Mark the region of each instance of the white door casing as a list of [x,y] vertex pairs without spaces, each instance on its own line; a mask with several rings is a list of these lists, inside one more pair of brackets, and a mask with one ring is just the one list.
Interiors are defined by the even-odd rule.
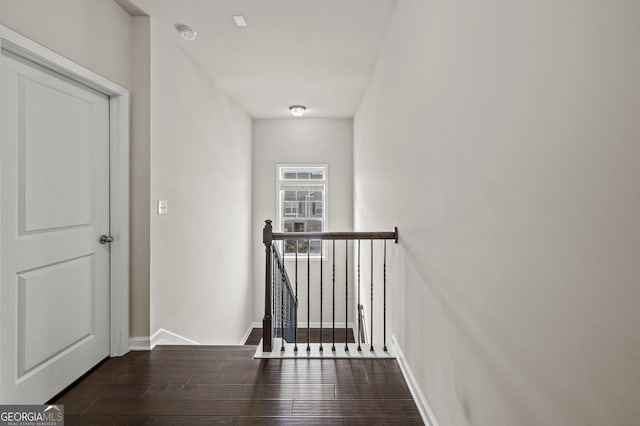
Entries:
[[[5,28],[0,26],[1,59],[0,124],[0,242],[0,403],[17,402],[42,403],[106,355],[123,355],[128,349],[128,91]],[[114,239],[109,263],[109,247],[98,244],[99,233],[108,233],[110,228]],[[96,143],[84,144],[77,142],[88,133],[101,133]],[[80,118],[76,127],[68,124],[73,118]],[[98,182],[97,176],[104,176],[104,182]],[[34,129],[25,133],[34,122]],[[30,64],[25,58],[42,66]]]

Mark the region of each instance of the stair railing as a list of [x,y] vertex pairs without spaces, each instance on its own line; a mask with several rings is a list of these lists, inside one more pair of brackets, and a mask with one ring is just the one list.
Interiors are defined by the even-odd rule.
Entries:
[[287,272],[285,268],[284,259],[280,253],[276,244],[272,244],[272,310],[272,314],[274,329],[274,337],[278,337],[282,339],[282,348],[284,348],[284,341],[290,342],[295,341],[296,337],[297,319],[297,296],[293,288]]
[[[298,240],[307,243],[307,342],[306,351],[310,352],[310,309],[311,297],[309,293],[310,279],[310,264],[309,260],[311,241],[331,241],[332,253],[332,274],[331,278],[333,303],[332,338],[331,350],[335,352],[335,315],[336,277],[335,254],[336,241],[345,241],[345,267],[346,273],[344,282],[345,294],[345,353],[349,350],[347,343],[349,310],[348,296],[349,290],[348,241],[357,241],[357,304],[358,308],[357,323],[357,350],[362,351],[361,345],[366,340],[364,336],[364,314],[360,298],[361,292],[360,261],[361,241],[370,241],[371,256],[370,309],[370,350],[373,351],[373,317],[374,287],[373,248],[374,240],[382,240],[384,245],[383,252],[383,350],[387,352],[386,337],[386,325],[387,311],[386,307],[387,287],[386,259],[387,255],[386,243],[389,239],[398,242],[398,229],[388,232],[273,232],[271,220],[266,220],[263,232],[263,242],[265,246],[265,312],[263,320],[263,352],[273,352],[273,337],[281,337],[281,351],[284,351],[284,342],[294,343],[294,351],[298,351],[297,326],[297,314],[298,306],[297,289],[292,286],[285,267],[285,253],[280,253],[275,241],[296,241],[295,261],[296,277],[298,265]],[[323,351],[322,333],[323,291],[324,280],[322,266],[320,272],[320,342],[319,351]]]

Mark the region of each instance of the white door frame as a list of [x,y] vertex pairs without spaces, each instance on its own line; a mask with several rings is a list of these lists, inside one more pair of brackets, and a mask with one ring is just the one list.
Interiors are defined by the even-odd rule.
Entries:
[[110,249],[110,356],[119,356],[129,352],[129,91],[50,50],[5,27],[0,24],[0,48],[8,51],[61,74],[109,96],[110,128],[110,231],[114,239]]

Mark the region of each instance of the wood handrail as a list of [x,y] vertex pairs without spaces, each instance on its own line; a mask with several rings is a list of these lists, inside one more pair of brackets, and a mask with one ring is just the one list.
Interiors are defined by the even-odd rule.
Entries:
[[394,231],[386,232],[274,232],[271,234],[272,240],[293,240],[297,239],[316,240],[394,240],[397,244],[398,240],[398,230],[395,226]]

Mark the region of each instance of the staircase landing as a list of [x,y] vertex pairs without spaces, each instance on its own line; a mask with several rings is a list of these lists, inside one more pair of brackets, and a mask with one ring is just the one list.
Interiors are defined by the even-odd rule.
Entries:
[[[354,334],[352,328],[337,328],[334,330],[325,327],[321,330],[320,328],[311,328],[307,330],[307,328],[298,328],[297,333],[298,341],[306,344],[307,340],[307,331],[309,332],[309,339],[310,343],[320,343],[322,338],[322,343],[331,342],[335,339],[336,344],[341,343],[343,346],[345,341],[345,336],[348,343],[355,343]],[[262,338],[262,328],[253,328],[244,345],[258,345]]]

